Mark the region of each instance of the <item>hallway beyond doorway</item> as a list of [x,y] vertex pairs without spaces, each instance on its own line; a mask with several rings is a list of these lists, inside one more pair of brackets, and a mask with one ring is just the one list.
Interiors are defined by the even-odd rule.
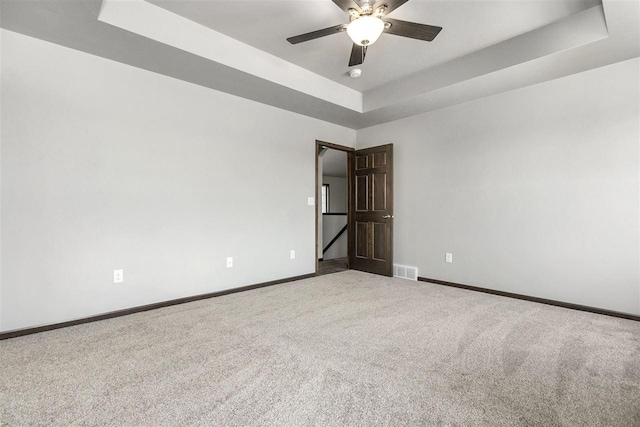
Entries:
[[336,259],[326,260],[318,263],[318,269],[317,276],[335,273],[348,270],[348,258],[338,258]]

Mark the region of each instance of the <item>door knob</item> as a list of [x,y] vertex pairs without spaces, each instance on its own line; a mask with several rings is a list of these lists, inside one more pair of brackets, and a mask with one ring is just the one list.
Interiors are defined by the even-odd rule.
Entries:
[[382,217],[383,219],[387,219],[394,218],[393,215],[383,215]]

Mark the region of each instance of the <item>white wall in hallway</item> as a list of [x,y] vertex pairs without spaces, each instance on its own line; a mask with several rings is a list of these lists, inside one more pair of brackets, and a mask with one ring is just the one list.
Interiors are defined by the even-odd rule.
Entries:
[[[323,222],[323,238],[324,246],[326,246],[334,239],[347,223],[347,215],[324,215]],[[321,257],[325,260],[329,260],[339,258],[344,258],[348,256],[348,233],[345,231],[328,249],[325,253],[324,251]]]
[[[329,176],[324,175],[323,178],[323,184],[328,184],[330,191],[330,213],[347,213],[347,182],[346,178]],[[324,215],[322,220],[323,248],[330,243],[333,239],[347,223],[347,216]],[[347,231],[325,252],[321,256],[326,260],[347,257],[348,245]],[[344,151],[345,162],[348,154]]]
[[347,213],[347,182],[346,178],[328,176],[324,175],[323,178],[323,184],[328,184],[330,187],[330,213]]

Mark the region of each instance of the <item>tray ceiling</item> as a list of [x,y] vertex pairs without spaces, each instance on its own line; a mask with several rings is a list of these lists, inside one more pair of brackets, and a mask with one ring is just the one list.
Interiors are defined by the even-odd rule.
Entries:
[[364,72],[359,79],[350,79],[348,61],[352,44],[346,32],[295,45],[285,42],[287,37],[348,22],[346,15],[331,0],[285,1],[281,0],[251,1],[231,1],[147,0],[151,3],[332,80],[362,92],[444,63],[547,25],[600,4],[600,0],[557,0],[551,1],[529,0],[503,1],[440,1],[411,0],[391,13],[389,17],[444,27],[442,31],[432,43],[384,34],[369,49],[365,63],[358,67]]
[[443,30],[433,42],[423,42],[385,34],[369,49],[360,80],[349,79],[347,65],[351,43],[346,34],[337,34],[297,45],[286,43],[286,37],[337,24],[345,20],[344,13],[329,0],[248,1],[242,0],[2,0],[0,22],[2,28],[277,107],[356,129],[362,128],[539,83],[640,56],[640,2],[633,0],[504,0],[433,1],[412,0],[391,14],[394,18],[441,26]]

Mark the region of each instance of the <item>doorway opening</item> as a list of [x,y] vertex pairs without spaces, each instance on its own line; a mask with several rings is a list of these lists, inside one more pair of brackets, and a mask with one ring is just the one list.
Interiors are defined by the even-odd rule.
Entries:
[[349,211],[351,187],[350,165],[353,148],[316,140],[316,198],[317,202],[316,219],[316,274],[320,275],[333,273],[349,269],[348,255],[350,242],[349,235]]

